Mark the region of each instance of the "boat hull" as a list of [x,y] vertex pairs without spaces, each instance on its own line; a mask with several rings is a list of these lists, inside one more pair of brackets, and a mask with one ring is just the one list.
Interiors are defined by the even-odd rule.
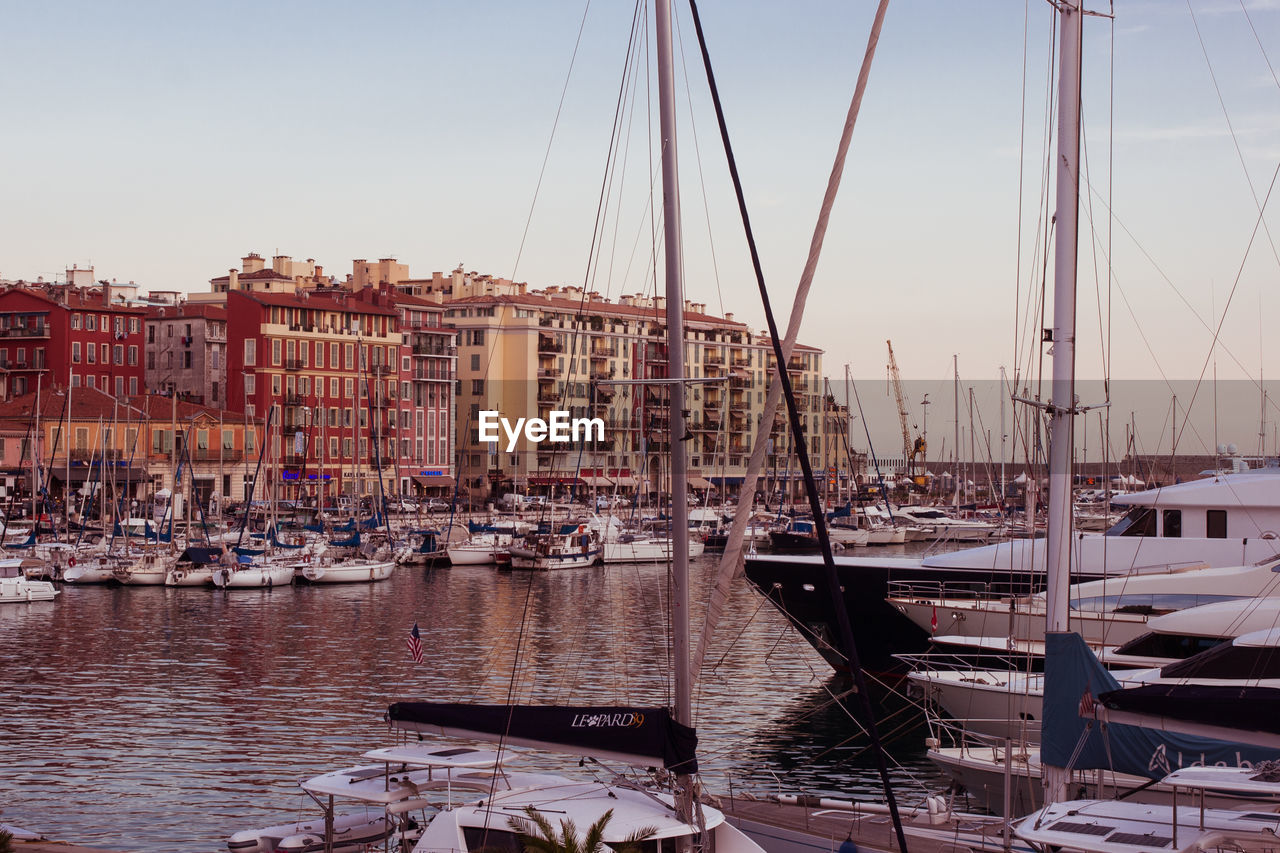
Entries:
[[330,565],[310,564],[303,568],[302,577],[310,583],[355,583],[380,581],[390,578],[394,571],[396,564],[394,560],[355,563],[351,562]]

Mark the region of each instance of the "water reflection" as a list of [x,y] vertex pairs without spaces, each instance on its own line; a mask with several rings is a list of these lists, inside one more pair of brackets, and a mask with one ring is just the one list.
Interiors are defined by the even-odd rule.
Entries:
[[[666,703],[671,689],[666,614],[669,579],[662,565],[541,574],[503,574],[481,567],[400,572],[384,584],[215,592],[176,588],[67,587],[57,601],[0,608],[1,689],[6,700],[0,739],[7,792],[0,804],[4,820],[86,844],[137,851],[217,851],[234,830],[286,820],[310,809],[295,780],[353,762],[357,753],[387,743],[381,716],[389,703],[401,698],[478,701]],[[708,788],[750,787],[785,787],[846,794],[875,787],[852,722],[828,700],[841,689],[815,654],[744,586],[730,601],[696,698],[703,768]],[[427,656],[414,666],[403,641],[416,620]],[[917,740],[898,751],[913,769],[922,769]],[[704,591],[716,568],[708,557],[694,565]],[[535,757],[532,763],[555,767],[555,757]]]

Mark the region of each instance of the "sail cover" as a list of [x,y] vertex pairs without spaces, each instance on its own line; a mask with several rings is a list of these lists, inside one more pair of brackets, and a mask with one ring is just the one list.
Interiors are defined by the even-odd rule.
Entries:
[[[1109,769],[1160,779],[1179,768],[1196,765],[1247,766],[1280,758],[1280,751],[1239,741],[1210,738],[1118,723],[1099,724],[1092,709],[1100,703],[1112,708],[1119,695],[1147,689],[1142,687],[1125,690],[1101,664],[1078,633],[1050,633],[1046,635],[1044,712],[1041,752],[1043,764],[1078,769]],[[1228,706],[1219,702],[1219,718],[1225,720]],[[1276,714],[1275,705],[1268,704],[1266,712]],[[1231,689],[1240,694],[1240,686]]]
[[1280,691],[1273,687],[1231,685],[1165,684],[1146,685],[1104,693],[1099,698],[1108,710],[1108,717],[1149,725],[1167,730],[1222,736],[1227,731],[1235,732],[1242,742],[1271,745],[1273,753],[1280,742]]
[[387,714],[387,721],[396,728],[491,740],[573,754],[623,761],[636,766],[654,766],[659,763],[668,770],[683,773],[697,773],[696,730],[675,721],[667,709],[614,706],[526,706],[480,705],[422,702],[400,702],[390,705]]

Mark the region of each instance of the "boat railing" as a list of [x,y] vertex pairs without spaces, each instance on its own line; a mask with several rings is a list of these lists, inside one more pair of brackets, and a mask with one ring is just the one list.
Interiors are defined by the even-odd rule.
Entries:
[[993,600],[1008,599],[1007,584],[1002,585],[1004,591],[988,582],[973,581],[919,580],[912,581],[888,581],[886,585],[888,599],[905,599],[915,602],[940,602],[946,600]]
[[968,719],[957,719],[941,716],[932,710],[926,710],[927,737],[926,747],[933,750],[948,749],[958,749],[963,756],[1002,765],[1007,759],[1015,764],[1029,762],[1031,751],[1038,748],[1040,732],[1040,720],[1024,720],[1023,729],[1017,738],[1008,738],[975,731],[976,726],[984,722],[997,722],[1007,724],[1007,721]]
[[1015,671],[1027,671],[1028,656],[1014,651],[1004,652],[983,650],[979,652],[926,652],[909,654],[901,653],[893,656],[904,663],[913,671],[923,673],[1001,670]]

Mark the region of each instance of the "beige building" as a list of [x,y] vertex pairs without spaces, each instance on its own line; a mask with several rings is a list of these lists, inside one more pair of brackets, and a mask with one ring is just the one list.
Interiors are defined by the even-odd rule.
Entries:
[[[562,492],[571,484],[603,491],[658,493],[669,491],[666,455],[669,449],[666,385],[656,381],[646,384],[615,384],[666,378],[668,359],[664,298],[625,295],[616,302],[574,287],[530,291],[522,284],[455,272],[451,287],[418,290],[423,295],[433,294],[445,304],[445,322],[458,328],[458,438],[462,454],[460,476],[473,497],[495,497],[507,491]],[[692,487],[734,494],[743,479],[751,446],[758,433],[773,360],[768,340],[731,316],[710,316],[702,303],[685,302],[685,359],[687,376],[706,381],[692,384],[687,395],[689,435],[686,440]],[[832,484],[849,483],[849,462],[839,444],[827,436],[834,428],[847,429],[847,415],[822,393],[822,351],[799,345],[788,364],[816,471],[831,472]],[[510,450],[505,437],[497,444],[479,441],[480,412],[495,411],[511,422],[520,417],[549,419],[553,410],[567,411],[571,418],[600,418],[604,423],[604,442],[559,444],[518,438]],[[776,442],[761,489],[790,499],[801,493],[799,468],[791,454],[783,416],[770,425]]]

